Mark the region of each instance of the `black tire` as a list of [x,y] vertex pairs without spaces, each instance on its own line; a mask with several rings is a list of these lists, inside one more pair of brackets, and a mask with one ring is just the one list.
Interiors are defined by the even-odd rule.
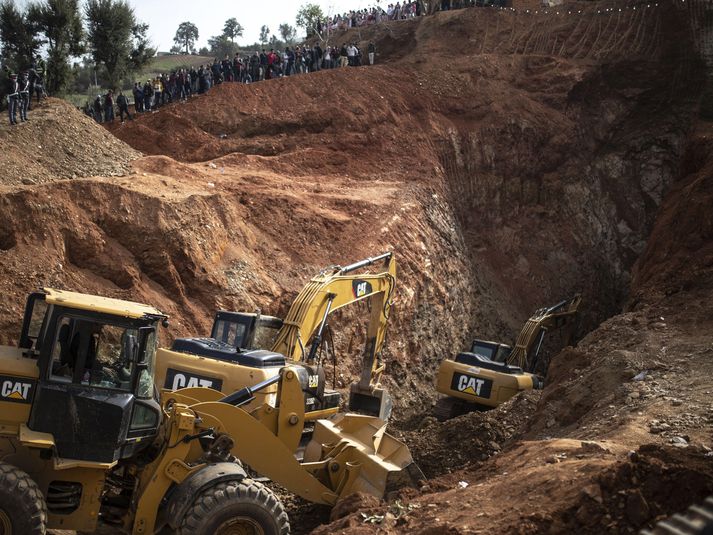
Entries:
[[272,491],[263,485],[250,479],[222,482],[205,490],[196,497],[192,506],[186,514],[176,535],[230,535],[234,534],[257,535],[288,535],[290,531],[289,519],[282,504]]
[[46,535],[47,507],[43,496],[38,486],[27,473],[11,465],[0,462],[0,535]]

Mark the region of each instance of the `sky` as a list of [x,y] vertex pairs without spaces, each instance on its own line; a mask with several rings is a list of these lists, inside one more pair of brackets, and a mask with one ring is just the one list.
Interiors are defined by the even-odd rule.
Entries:
[[[267,25],[271,32],[279,37],[278,26],[285,22],[295,27],[295,17],[300,6],[307,1],[269,0],[236,1],[222,0],[127,0],[134,8],[137,19],[149,24],[149,35],[153,46],[164,52],[169,51],[173,44],[173,38],[180,23],[188,21],[196,24],[200,33],[196,49],[207,45],[207,41],[210,37],[221,34],[226,20],[234,16],[244,28],[244,35],[235,42],[245,46],[259,41],[260,26]],[[376,0],[309,0],[321,6],[325,13],[335,14],[376,5]]]

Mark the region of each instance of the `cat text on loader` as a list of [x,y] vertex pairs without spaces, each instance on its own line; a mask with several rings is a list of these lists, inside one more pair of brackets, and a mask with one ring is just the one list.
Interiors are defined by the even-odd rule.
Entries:
[[[284,320],[275,317],[252,313],[222,311],[217,313],[210,338],[177,338],[170,349],[159,349],[157,356],[157,375],[159,386],[171,390],[191,386],[202,386],[225,392],[231,392],[277,376],[283,366],[290,365],[297,369],[305,394],[305,409],[308,421],[336,414],[339,408],[340,393],[326,388],[324,364],[321,358],[321,349],[328,330],[328,319],[333,312],[357,302],[366,301],[369,305],[369,319],[360,380],[351,386],[348,410],[388,419],[392,408],[391,397],[378,383],[385,367],[380,359],[396,280],[396,263],[392,253],[388,252],[344,267],[336,266],[325,269],[307,283],[295,299]],[[276,392],[274,385],[256,393],[255,400],[246,408],[250,410],[265,402],[274,404]],[[377,273],[364,273],[364,268],[383,264],[384,269]]]
[[[331,505],[345,495],[359,491],[378,496],[422,476],[404,445],[384,432],[385,423],[374,416],[339,415],[327,421],[318,420],[301,464],[293,455],[303,431],[304,399],[296,368],[284,367],[276,378],[227,396],[208,388],[191,388],[169,392],[158,400],[152,379],[158,328],[168,320],[161,312],[147,305],[45,288],[28,298],[18,347],[0,346],[0,534],[5,535],[41,535],[49,528],[90,532],[107,523],[116,533],[153,534],[163,529],[183,535],[226,535],[234,533],[273,535],[290,533],[289,521],[281,502],[268,488],[248,477],[242,463],[311,502]],[[276,406],[264,405],[249,413],[241,408],[261,389],[277,385]]]
[[493,408],[508,400],[520,391],[543,388],[544,384],[542,377],[535,374],[537,372],[546,373],[546,363],[540,359],[540,352],[545,333],[571,323],[577,312],[581,299],[578,294],[551,307],[539,309],[527,320],[516,341],[514,349],[509,345],[483,340],[474,340],[470,351],[460,353],[453,359],[444,360],[439,369],[437,380],[437,391],[446,396],[438,400],[435,407],[435,416],[441,421],[469,411]]

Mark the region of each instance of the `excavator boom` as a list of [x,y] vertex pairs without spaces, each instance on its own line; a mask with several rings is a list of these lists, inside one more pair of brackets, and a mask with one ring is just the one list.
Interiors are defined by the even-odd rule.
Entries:
[[[545,333],[549,330],[561,328],[574,318],[581,302],[581,295],[577,294],[571,298],[564,300],[554,306],[538,309],[526,322],[518,336],[514,347],[507,359],[507,363],[516,365],[526,370],[534,369],[536,359]],[[531,350],[537,345],[534,352]]]
[[[396,265],[393,253],[389,252],[373,258],[369,258],[345,267],[337,266],[321,272],[306,285],[294,301],[285,319],[272,348],[274,352],[283,354],[293,361],[315,364],[316,352],[321,342],[322,333],[328,317],[334,311],[358,301],[369,300],[370,316],[367,332],[367,341],[364,349],[361,378],[351,387],[349,409],[368,413],[387,419],[391,411],[391,398],[378,384],[385,367],[379,358],[383,346],[396,278]],[[351,274],[357,270],[381,262],[385,262],[385,271],[373,274]],[[307,345],[312,342],[308,351]]]

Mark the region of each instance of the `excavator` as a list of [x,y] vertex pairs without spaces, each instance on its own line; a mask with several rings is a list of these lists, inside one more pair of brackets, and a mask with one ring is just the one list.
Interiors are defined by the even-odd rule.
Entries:
[[[362,371],[358,382],[351,385],[348,408],[352,411],[388,419],[392,409],[392,397],[378,384],[385,367],[380,359],[396,280],[396,263],[392,253],[389,252],[342,267],[334,266],[323,270],[309,281],[297,296],[284,319],[253,313],[220,311],[216,314],[210,338],[181,338],[174,340],[170,349],[159,349],[157,356],[157,377],[162,388],[173,390],[187,386],[206,387],[223,392],[231,392],[276,377],[284,366],[289,365],[296,369],[305,393],[305,407],[307,422],[338,413],[341,397],[339,392],[326,388],[324,363],[321,354],[328,330],[328,320],[332,313],[351,304],[363,301],[368,303],[369,317],[367,337],[362,359]],[[245,408],[249,410],[266,402],[274,405],[276,390],[268,387],[256,394],[253,404]],[[363,268],[383,263],[383,271],[376,273],[364,273]]]
[[434,409],[434,414],[438,420],[443,421],[473,410],[486,410],[494,408],[507,401],[520,391],[544,388],[544,380],[538,372],[545,376],[547,364],[541,357],[542,343],[547,332],[565,327],[575,319],[582,297],[578,294],[553,306],[539,309],[527,320],[518,336],[514,347],[501,343],[477,339],[472,342],[470,351],[457,354],[454,359],[447,359],[442,362],[437,375],[437,391],[445,396],[438,399]]
[[[255,472],[311,502],[330,505],[348,494],[361,491],[378,497],[423,477],[403,444],[385,432],[385,422],[373,416],[340,413],[327,420],[317,419],[301,462],[293,455],[304,428],[305,408],[300,368],[288,364],[267,380],[228,394],[200,386],[159,393],[153,382],[158,329],[169,324],[167,316],[149,305],[47,288],[28,296],[18,346],[0,346],[0,534],[5,535],[42,535],[49,529],[94,532],[103,525],[117,532],[139,535],[170,532],[182,535],[228,535],[233,533],[283,535],[290,533],[289,519],[277,495],[250,475]],[[250,412],[245,409],[263,389],[276,387],[274,404],[262,403]]]

